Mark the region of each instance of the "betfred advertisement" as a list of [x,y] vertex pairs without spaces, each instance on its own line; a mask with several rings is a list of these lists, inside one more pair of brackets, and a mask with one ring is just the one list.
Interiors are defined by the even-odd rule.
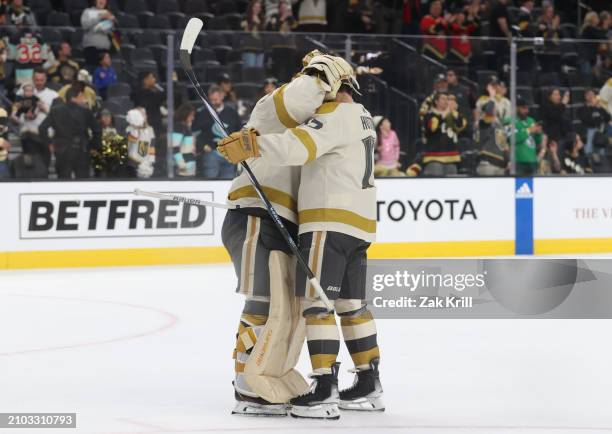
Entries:
[[[117,192],[109,193],[71,193],[19,194],[20,222],[20,239],[27,239],[122,237],[175,236],[205,236],[214,234],[214,221],[212,208],[167,200],[159,200],[136,196],[131,192]],[[188,192],[172,191],[177,194],[189,194],[189,197],[200,200],[213,201],[214,191],[192,191]]]
[[378,210],[377,241],[386,243],[395,242],[475,241],[480,240],[501,241],[514,239],[514,179],[502,178],[450,178],[445,179],[421,179],[415,180],[397,179],[377,180],[378,198]]
[[229,185],[226,181],[197,181],[107,182],[76,182],[4,183],[0,184],[6,211],[0,214],[0,224],[2,228],[0,252],[25,251],[45,251],[140,248],[221,247],[220,231],[226,210],[148,197],[134,194],[135,189],[181,195],[204,201],[225,202]]

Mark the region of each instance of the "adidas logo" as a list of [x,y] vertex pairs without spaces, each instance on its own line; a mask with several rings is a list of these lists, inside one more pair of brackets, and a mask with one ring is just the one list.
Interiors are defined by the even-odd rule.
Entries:
[[527,182],[524,182],[516,191],[516,197],[519,198],[531,198],[533,197],[533,193],[530,188]]

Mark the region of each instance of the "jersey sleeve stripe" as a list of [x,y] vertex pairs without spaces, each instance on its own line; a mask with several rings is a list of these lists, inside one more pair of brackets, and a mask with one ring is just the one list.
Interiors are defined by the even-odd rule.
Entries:
[[339,104],[338,102],[327,102],[323,104],[316,110],[316,114],[327,114],[331,113],[336,110]]
[[293,128],[299,125],[297,121],[291,117],[287,110],[284,100],[284,91],[287,84],[281,86],[278,90],[274,92],[273,96],[273,100],[276,111],[277,116],[282,124],[287,128]]
[[[262,189],[271,202],[275,203],[295,212],[297,212],[297,201],[290,195],[280,190],[269,187],[263,186]],[[253,198],[259,198],[258,194],[252,186],[248,185],[232,191],[228,194],[228,200],[233,201],[246,197]]]
[[308,157],[305,163],[311,162],[316,159],[317,146],[312,138],[308,132],[302,129],[298,128],[292,128],[291,131],[300,141],[306,149],[308,153]]
[[376,233],[376,220],[371,220],[351,211],[342,209],[326,208],[316,208],[314,209],[307,209],[299,212],[299,221],[300,225],[308,223],[325,222],[334,222],[349,225],[368,233]]

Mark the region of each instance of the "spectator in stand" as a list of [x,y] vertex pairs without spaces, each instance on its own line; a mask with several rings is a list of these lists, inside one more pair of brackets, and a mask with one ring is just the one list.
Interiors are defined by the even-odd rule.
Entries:
[[117,75],[112,65],[111,57],[109,51],[101,51],[100,56],[99,65],[94,72],[93,79],[93,84],[95,87],[98,94],[105,100],[107,97],[107,90],[110,85],[117,83]]
[[546,138],[543,134],[542,125],[529,116],[529,105],[522,97],[517,97],[517,118],[514,126],[515,130],[515,140],[516,176],[531,176],[535,175],[538,169],[538,159],[543,156],[546,151]]
[[43,122],[45,115],[40,108],[41,102],[39,98],[34,95],[34,85],[31,83],[26,83],[21,86],[12,109],[11,120],[19,126],[20,133],[29,132],[37,134],[39,126]]
[[47,87],[47,73],[41,68],[39,67],[34,70],[33,77],[34,91],[34,95],[39,98],[39,104],[38,106],[41,112],[46,116],[50,110],[54,100],[59,97],[59,94],[55,91]]
[[472,142],[471,137],[465,134],[469,123],[466,117],[465,117],[460,113],[457,101],[455,95],[448,93],[448,110],[447,123],[454,132],[457,137],[456,142],[460,144],[466,144],[466,142]]
[[[10,63],[7,64],[7,60],[9,53],[7,44],[3,35],[2,27],[4,26],[1,19],[0,20],[0,94],[4,94],[6,91],[6,85],[12,70],[12,64]],[[2,8],[5,6],[0,5],[0,17],[6,16],[2,13]]]
[[479,122],[479,130],[478,134],[479,140],[479,162],[475,172],[480,176],[503,176],[506,171],[509,159],[509,150],[502,123],[496,116],[495,107],[495,103],[490,100],[482,108],[483,113]]
[[548,138],[549,145],[554,146],[556,150],[561,151],[565,149],[566,142],[571,131],[567,107],[570,101],[570,96],[569,91],[565,91],[562,97],[561,92],[557,87],[550,92],[548,97],[542,104],[541,113],[543,124],[543,130]]
[[511,103],[507,97],[506,99],[504,91],[505,87],[496,76],[491,76],[486,87],[487,94],[480,97],[476,103],[476,122],[479,122],[483,112],[482,107],[490,101],[495,102],[495,115],[503,124],[511,115]]
[[[598,14],[593,11],[586,14],[581,32],[581,39],[593,40],[590,42],[584,42],[580,44],[582,50],[581,67],[582,72],[586,74],[591,74],[598,63],[600,51],[605,53],[607,50],[607,32],[600,27],[600,22]],[[593,41],[605,41],[601,43]]]
[[601,28],[605,33],[608,40],[612,39],[612,14],[608,11],[603,11],[599,13],[600,22],[600,26]]
[[[247,9],[246,19],[240,24],[243,30],[252,34],[255,39],[260,39],[260,35],[257,34],[264,29],[264,14],[262,2],[259,0],[251,0]],[[248,44],[245,48],[243,45],[242,59],[244,67],[263,67],[264,61],[264,52],[257,47],[254,49],[249,49]]]
[[489,65],[489,68],[496,70],[500,75],[502,73],[506,62],[506,57],[509,56],[509,46],[508,42],[512,36],[510,28],[511,24],[507,4],[509,0],[496,0],[492,3],[489,21],[489,37],[494,38],[491,42],[491,47],[495,52],[496,63],[493,65]]
[[98,64],[100,51],[109,51],[111,47],[111,36],[117,19],[107,7],[107,0],[91,0],[89,8],[83,10],[81,17],[81,25],[84,31],[82,44],[84,49],[84,55],[87,68],[92,72]]
[[21,28],[18,32],[12,35],[9,39],[9,59],[14,62],[14,81],[17,88],[24,83],[32,81],[33,72],[36,67],[41,66],[46,69],[53,64],[54,56],[52,51],[39,34],[28,28]]
[[71,83],[76,77],[80,69],[79,65],[72,57],[72,46],[66,41],[60,43],[59,47],[57,48],[54,62],[47,71],[48,74],[52,82],[59,83],[63,85]]
[[377,139],[376,158],[374,170],[374,174],[378,177],[391,176],[403,176],[403,172],[399,171],[400,165],[400,143],[396,132],[392,129],[392,125],[389,119],[383,116],[375,116],[373,120],[377,133]]
[[430,35],[423,38],[423,53],[430,55],[439,60],[446,60],[447,52],[447,48],[446,33],[449,21],[451,17],[449,14],[443,15],[442,0],[434,0],[429,7],[429,14],[423,17],[420,23],[421,33],[424,35]]
[[172,134],[172,144],[175,167],[175,174],[180,177],[195,177],[196,173],[196,152],[194,139],[192,131],[192,126],[196,113],[194,107],[190,104],[186,103],[177,108],[175,115],[174,126],[174,130]]
[[0,179],[10,178],[9,165],[8,152],[11,146],[10,142],[7,140],[8,132],[8,113],[4,108],[0,107]]
[[363,0],[362,1],[348,2],[343,20],[344,22],[344,31],[348,33],[375,33],[375,25],[372,6],[370,1]]
[[434,98],[438,92],[448,93],[449,85],[447,81],[445,74],[441,73],[435,76],[433,84],[433,92],[427,97],[423,101],[420,107],[419,115],[421,122],[424,118],[424,117],[434,106]]
[[154,142],[155,136],[153,129],[147,122],[147,117],[146,110],[142,107],[137,107],[127,112],[126,119],[128,125],[126,131],[128,142],[128,172],[130,176],[143,179],[150,178],[154,172],[154,165],[156,157]]
[[444,176],[457,174],[458,170],[458,165],[461,161],[461,157],[458,149],[458,140],[456,132],[451,124],[449,107],[448,94],[444,92],[437,92],[434,97],[434,107],[424,118],[426,142],[424,156],[422,161],[424,165],[423,174],[427,176]]
[[585,105],[578,110],[578,117],[586,130],[586,142],[584,148],[584,152],[588,157],[594,152],[596,147],[600,153],[603,153],[608,144],[608,139],[607,130],[611,117],[597,98],[597,95],[593,89],[587,89],[584,94],[585,98]]
[[11,0],[8,7],[7,12],[9,19],[9,25],[18,26],[36,26],[36,22],[35,17],[33,13],[29,7],[25,5],[23,0]]
[[410,35],[421,35],[420,25],[421,17],[421,12],[424,7],[421,0],[403,0],[402,21],[403,22],[402,29],[402,33]]
[[258,33],[257,32],[264,30],[265,24],[264,19],[265,15],[262,2],[261,0],[251,0],[247,8],[246,16],[245,20],[241,22],[241,28],[246,32]]
[[48,166],[43,155],[41,153],[41,146],[37,141],[27,136],[22,136],[21,143],[22,153],[11,162],[11,177],[17,179],[48,179]]
[[601,43],[598,50],[601,62],[601,69],[603,73],[602,75],[600,71],[600,76],[603,75],[607,79],[612,68],[612,13],[609,11],[603,11],[599,13],[600,21],[600,26],[604,42]]
[[558,44],[561,37],[560,23],[561,24],[560,16],[556,14],[553,6],[550,2],[546,1],[543,4],[541,15],[537,18],[537,27],[536,36],[544,38],[546,42],[545,48],[550,51],[551,50],[558,51],[559,49]]
[[[607,111],[610,116],[612,116],[612,78],[609,78],[600,90],[598,96],[600,103]],[[612,137],[612,126],[609,126],[608,131],[608,135]]]
[[392,34],[396,35],[402,33],[402,28],[404,3],[408,3],[408,0],[404,1],[396,0],[383,0],[376,4],[373,11],[377,29],[377,33],[382,34]]
[[156,75],[150,71],[144,71],[139,74],[139,80],[140,85],[132,94],[132,101],[136,107],[143,107],[147,114],[148,123],[154,130],[157,137],[160,137],[164,134],[162,122],[162,108],[165,102],[166,98],[162,88],[157,83]]
[[[198,148],[203,150],[201,157],[202,167],[201,171],[204,178],[211,178],[232,179],[235,174],[236,166],[230,163],[216,150],[218,141],[223,137],[223,133],[213,121],[209,113],[205,109],[201,108],[197,112],[194,124],[194,131],[199,131],[198,140]],[[209,101],[217,113],[220,119],[226,126],[227,131],[238,131],[241,127],[241,120],[236,110],[224,104],[224,93],[220,87],[214,85],[209,88],[208,93]]]
[[219,78],[217,82],[218,86],[223,90],[225,96],[224,100],[224,104],[228,105],[236,109],[238,104],[238,99],[236,93],[233,88],[233,83],[229,74],[227,73],[222,73]]
[[269,77],[271,78],[267,78],[264,82],[263,89],[263,93],[262,97],[271,93],[278,88],[278,80],[273,77]]
[[572,146],[565,150],[561,164],[561,173],[566,174],[582,175],[593,172],[589,158],[584,151],[584,144],[579,134],[575,134]]
[[288,0],[266,0],[265,7],[265,16],[266,14],[265,27],[265,31],[277,31],[281,33],[288,33],[297,28],[297,22],[293,15],[291,6]]
[[473,14],[469,13],[474,10],[468,6],[464,8],[456,7],[449,25],[450,41],[450,50],[448,58],[451,63],[467,65],[469,63],[472,53],[472,47],[470,37],[475,33],[478,25]]
[[449,94],[454,95],[458,106],[459,113],[467,119],[472,118],[472,109],[475,103],[473,94],[468,87],[463,85],[459,81],[459,77],[457,71],[454,69],[448,69],[446,72],[447,89]]
[[[47,117],[40,127],[40,133],[43,140],[56,155],[56,171],[60,179],[70,179],[74,174],[74,178],[88,178],[90,174],[90,150],[95,149],[100,149],[101,141],[101,134],[100,127],[91,110],[86,107],[83,84],[76,81],[66,93],[67,104],[54,105]],[[49,135],[49,128],[53,128],[54,134],[52,140]]]
[[66,96],[69,89],[77,83],[80,88],[83,87],[83,100],[85,104],[89,109],[94,110],[97,105],[97,95],[95,90],[91,84],[92,80],[91,76],[87,70],[83,69],[78,72],[77,77],[75,82],[66,85],[59,90],[58,94],[61,99],[65,102],[67,102],[67,98]]
[[112,114],[108,109],[102,109],[98,114],[97,119],[100,125],[102,135],[115,134],[119,134],[115,126],[114,116]]
[[[563,35],[561,31],[561,18],[557,14],[552,4],[546,3],[542,8],[542,14],[537,18],[535,36],[544,38],[544,47],[541,48],[544,52],[553,55],[558,55],[561,53],[559,45],[561,38],[569,35]],[[556,56],[548,57],[544,56],[540,59],[540,63],[544,72],[556,72],[559,63],[555,61]]]
[[303,32],[325,32],[327,29],[327,0],[302,0],[299,5],[298,10],[298,25],[297,30]]
[[520,71],[531,72],[536,69],[535,60],[535,49],[532,37],[535,37],[532,13],[534,6],[534,0],[522,0],[518,16],[518,27],[520,36],[525,39],[519,40],[517,50],[517,66]]

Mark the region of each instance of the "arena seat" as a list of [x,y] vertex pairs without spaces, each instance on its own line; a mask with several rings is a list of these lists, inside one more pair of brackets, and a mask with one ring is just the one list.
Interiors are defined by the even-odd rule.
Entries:
[[64,12],[53,11],[48,14],[46,21],[46,26],[63,27],[68,27],[72,26],[72,22],[69,14]]
[[147,11],[149,10],[149,6],[145,0],[126,0],[124,5],[123,12],[129,13],[137,15],[141,12]]

